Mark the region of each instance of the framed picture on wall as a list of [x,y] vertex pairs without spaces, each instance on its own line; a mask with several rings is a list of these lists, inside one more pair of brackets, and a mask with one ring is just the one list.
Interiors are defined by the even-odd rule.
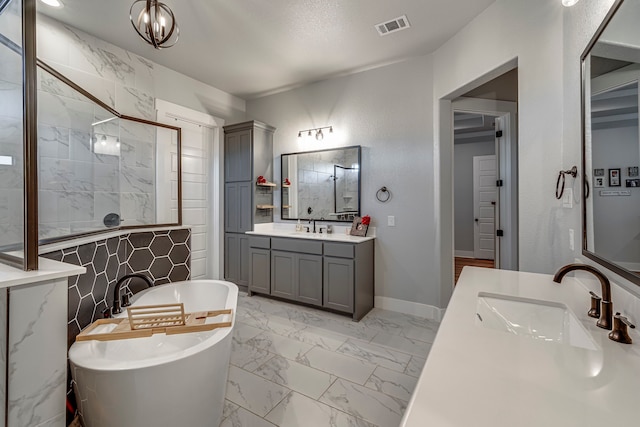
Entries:
[[626,187],[631,187],[636,188],[640,187],[640,179],[635,178],[637,179],[627,179],[626,182]]
[[604,169],[600,168],[596,168],[598,169],[594,169],[594,176],[598,177],[599,176],[604,176],[605,174]]
[[621,169],[619,168],[615,168],[613,169],[609,169],[609,186],[612,187],[617,187],[621,186],[621,182],[620,175]]
[[603,177],[594,177],[594,187],[597,188],[605,187],[605,178]]
[[354,236],[358,236],[365,237],[367,233],[368,227],[369,225],[367,220],[365,219],[363,222],[363,218],[359,217],[356,216],[353,221],[350,233],[350,235]]
[[628,176],[631,177],[638,177],[639,175],[639,168],[637,167],[628,167]]

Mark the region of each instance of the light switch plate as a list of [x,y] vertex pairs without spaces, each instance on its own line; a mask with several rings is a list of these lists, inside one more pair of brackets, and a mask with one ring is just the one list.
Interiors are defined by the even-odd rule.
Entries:
[[573,192],[572,188],[567,188],[564,190],[564,194],[562,199],[563,203],[563,208],[573,208]]
[[395,216],[388,216],[388,226],[393,227],[395,226]]

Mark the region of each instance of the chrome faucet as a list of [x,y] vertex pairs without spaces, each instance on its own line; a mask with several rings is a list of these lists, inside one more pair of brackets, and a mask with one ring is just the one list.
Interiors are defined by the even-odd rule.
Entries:
[[124,276],[118,280],[115,286],[114,291],[114,299],[113,306],[110,314],[117,314],[122,312],[122,307],[126,307],[131,305],[127,295],[122,295],[122,301],[121,303],[120,294],[121,288],[124,282],[131,279],[136,278],[142,279],[149,287],[153,287],[154,284],[149,277],[143,274],[139,273],[132,273]]
[[[601,311],[597,326],[601,328],[610,330],[612,329],[613,309],[613,304],[611,300],[611,287],[609,279],[601,272],[592,266],[584,264],[568,264],[568,265],[561,267],[556,273],[553,279],[554,282],[560,283],[564,276],[571,271],[580,270],[589,272],[596,276],[600,282],[602,292]],[[598,310],[593,305],[601,298],[592,293],[592,309],[588,312],[591,317],[597,317]]]

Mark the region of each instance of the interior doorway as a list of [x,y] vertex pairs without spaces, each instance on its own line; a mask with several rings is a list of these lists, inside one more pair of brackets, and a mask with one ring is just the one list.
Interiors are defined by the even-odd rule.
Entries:
[[483,267],[518,270],[517,195],[517,69],[514,69],[452,100],[453,141],[454,269],[454,284],[466,265]]

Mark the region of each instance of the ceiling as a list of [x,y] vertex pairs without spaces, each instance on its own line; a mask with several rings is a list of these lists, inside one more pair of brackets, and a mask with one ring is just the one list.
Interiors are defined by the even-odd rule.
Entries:
[[[137,36],[129,21],[129,10],[133,0],[63,0],[64,8],[53,9],[38,2],[39,11],[111,43],[222,90],[245,99],[254,98],[333,77],[377,67],[433,52],[495,0],[188,0],[163,0],[174,12],[180,28],[180,39],[177,45],[169,49],[157,51]],[[373,25],[406,15],[411,28],[380,37]]]

